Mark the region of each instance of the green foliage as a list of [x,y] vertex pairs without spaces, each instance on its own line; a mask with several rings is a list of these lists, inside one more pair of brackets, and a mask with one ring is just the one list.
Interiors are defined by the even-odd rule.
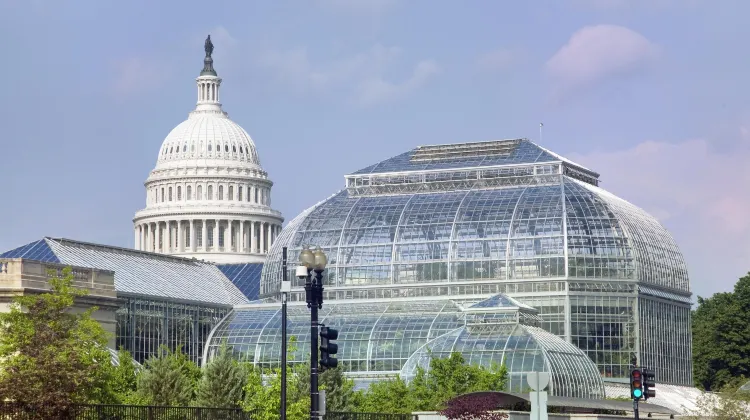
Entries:
[[707,299],[698,297],[698,306],[693,313],[692,322],[694,374],[696,386],[708,390],[720,390],[737,378],[750,376],[750,329],[746,327],[750,324],[750,273],[737,281],[732,293],[718,293]]
[[247,378],[245,370],[234,357],[227,345],[223,344],[220,348],[217,357],[207,364],[204,369],[203,376],[198,386],[196,404],[205,407],[230,408],[237,408],[242,400],[243,392]]
[[[253,420],[279,420],[280,416],[281,372],[277,369],[266,372],[252,366],[249,370],[247,382],[244,389],[245,393],[245,399],[241,405],[244,410],[253,412]],[[300,395],[299,379],[306,374],[299,366],[295,368],[287,368],[287,420],[303,420],[309,418],[309,395]],[[264,376],[268,377],[268,383],[264,385]]]
[[413,402],[411,396],[410,389],[404,381],[399,378],[395,378],[389,380],[374,382],[369,387],[362,395],[356,411],[374,413],[408,413],[412,412]]
[[493,365],[489,370],[483,367],[466,364],[463,356],[456,352],[445,358],[431,358],[429,372],[419,368],[415,376],[408,385],[399,378],[372,384],[368,390],[361,395],[359,411],[368,412],[397,413],[408,413],[414,411],[434,411],[444,409],[446,402],[457,396],[478,391],[500,391],[505,389],[507,382],[507,368],[503,365]]
[[26,295],[15,298],[9,313],[0,313],[0,394],[3,398],[26,404],[42,407],[52,413],[64,410],[72,404],[106,402],[111,401],[112,394],[109,384],[112,372],[111,357],[107,349],[108,335],[98,322],[91,317],[96,308],[91,308],[83,312],[73,310],[75,298],[86,295],[86,291],[75,289],[72,285],[74,278],[71,268],[64,268],[61,276],[55,276],[49,280],[51,291],[47,293]]
[[146,370],[140,374],[138,385],[138,400],[146,404],[164,406],[188,406],[193,400],[197,382],[200,376],[200,370],[195,368],[195,364],[191,361],[181,352],[171,352],[166,346],[162,346],[157,354],[146,361]]
[[113,367],[110,382],[110,388],[112,393],[113,399],[112,403],[117,404],[132,404],[137,402],[136,395],[138,379],[138,374],[136,364],[129,352],[123,349],[118,351],[119,366]]

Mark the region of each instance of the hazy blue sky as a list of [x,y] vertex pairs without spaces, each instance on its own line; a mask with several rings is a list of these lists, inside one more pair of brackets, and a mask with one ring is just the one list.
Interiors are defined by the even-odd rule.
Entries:
[[728,289],[750,269],[750,105],[749,2],[737,0],[586,0],[480,1],[408,0],[208,1],[0,0],[1,65],[0,125],[2,129],[0,251],[49,235],[132,247],[132,215],[146,203],[143,182],[155,163],[159,145],[170,130],[187,117],[195,102],[194,79],[202,68],[203,40],[211,32],[215,47],[215,67],[224,81],[222,99],[226,111],[253,136],[263,164],[274,181],[273,204],[288,218],[343,187],[343,175],[418,145],[522,137],[537,139],[539,122],[546,124],[542,144],[601,173],[602,186],[653,213],[672,231],[688,260],[694,292],[704,296]]

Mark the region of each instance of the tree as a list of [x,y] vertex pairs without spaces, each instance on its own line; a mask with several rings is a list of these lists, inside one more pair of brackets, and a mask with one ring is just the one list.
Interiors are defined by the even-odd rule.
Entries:
[[408,413],[414,411],[436,411],[444,408],[446,403],[453,398],[464,394],[481,391],[500,391],[505,389],[507,382],[507,370],[504,365],[494,365],[489,369],[479,366],[466,364],[462,355],[455,351],[446,358],[431,358],[429,371],[418,367],[415,377],[407,384],[399,378],[374,383],[360,396],[355,394],[351,400],[360,401],[357,411],[388,413]]
[[112,371],[111,356],[107,349],[108,335],[98,322],[92,318],[92,313],[98,309],[93,307],[81,312],[73,310],[76,298],[86,295],[88,291],[76,289],[72,286],[74,278],[72,271],[69,267],[62,270],[61,276],[52,273],[49,283],[51,290],[47,293],[25,295],[14,298],[9,312],[0,314],[0,396],[27,405],[34,405],[45,418],[54,418],[75,404],[100,402],[112,398],[109,383]]
[[230,350],[228,345],[224,344],[219,349],[218,356],[205,366],[202,378],[197,389],[197,405],[207,407],[230,408],[237,408],[242,400],[243,392],[247,378],[246,372],[240,364],[234,357]]
[[698,306],[693,313],[692,322],[694,379],[697,386],[706,390],[719,390],[739,377],[750,377],[750,331],[747,327],[750,323],[750,272],[736,283],[732,293],[718,293],[709,298],[698,297]]
[[118,351],[118,358],[119,362],[117,366],[113,368],[110,383],[113,399],[112,403],[117,404],[131,404],[137,402],[136,395],[138,379],[138,370],[134,361],[131,355],[128,351],[122,349]]
[[[259,368],[250,365],[247,383],[245,387],[245,399],[241,405],[244,410],[253,412],[253,420],[279,420],[280,414],[281,373],[279,369],[274,369],[264,372]],[[299,367],[305,365],[298,365],[294,367],[288,367],[287,376],[287,388],[288,392],[287,405],[287,420],[303,420],[309,418],[309,393],[307,398],[298,392],[303,388],[300,384],[300,379],[306,373]],[[268,377],[268,383],[264,386],[264,376]]]
[[161,346],[157,354],[146,361],[146,370],[140,374],[138,385],[138,395],[145,404],[164,406],[187,406],[192,402],[195,390],[194,378],[190,376],[193,369],[184,365],[188,362],[193,363],[181,356],[179,352],[173,353],[165,346]]
[[412,413],[412,398],[410,398],[410,387],[400,378],[397,377],[392,379],[372,383],[363,394],[356,411],[372,413]]

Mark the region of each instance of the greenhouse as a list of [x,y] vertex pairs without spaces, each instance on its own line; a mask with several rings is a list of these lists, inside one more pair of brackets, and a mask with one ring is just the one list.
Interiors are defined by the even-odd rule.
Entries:
[[[672,236],[652,215],[599,187],[599,174],[525,139],[432,146],[422,146],[345,176],[346,188],[301,213],[286,226],[271,249],[261,275],[260,294],[263,304],[277,310],[282,276],[282,247],[289,247],[289,275],[293,286],[290,302],[305,300],[301,280],[294,277],[295,262],[303,246],[320,246],[330,260],[324,274],[326,307],[341,313],[335,324],[351,329],[360,321],[362,310],[377,301],[405,300],[408,315],[401,315],[395,307],[384,310],[380,323],[407,316],[416,323],[428,323],[422,302],[477,301],[503,293],[538,310],[542,328],[580,349],[594,362],[602,378],[626,379],[633,360],[657,370],[657,382],[692,386],[690,319],[691,294],[685,261]],[[377,346],[367,360],[351,361],[351,369],[398,369],[422,343],[415,339],[387,362],[377,357]],[[236,308],[229,318],[257,317],[255,306]],[[436,325],[430,328],[430,340],[461,326]],[[425,334],[425,330],[403,330],[405,335]],[[371,309],[368,322],[377,322],[376,309]],[[302,305],[299,316],[309,316]],[[346,342],[341,351],[353,351]],[[365,364],[383,363],[382,367]]]
[[[534,371],[550,372],[552,379],[549,391],[554,395],[584,398],[604,398],[604,386],[596,366],[580,349],[537,327],[541,319],[534,309],[502,294],[476,303],[460,302],[445,299],[417,300],[400,299],[375,302],[339,302],[323,305],[320,322],[339,329],[339,364],[357,381],[400,375],[407,381],[413,378],[418,366],[429,368],[429,353],[437,357],[447,356],[454,351],[461,353],[468,363],[488,367],[505,363],[509,373],[509,391],[521,392],[525,390],[524,374]],[[250,305],[238,308],[217,326],[207,348],[207,358],[215,355],[221,343],[225,342],[232,347],[239,358],[262,367],[279,367],[281,351],[281,316],[277,305]],[[309,343],[309,312],[306,306],[298,304],[289,308],[288,333],[294,343]],[[309,358],[309,346],[292,344],[291,363],[303,362]]]

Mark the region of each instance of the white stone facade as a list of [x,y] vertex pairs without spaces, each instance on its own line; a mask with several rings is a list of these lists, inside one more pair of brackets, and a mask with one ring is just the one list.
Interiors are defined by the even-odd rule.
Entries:
[[137,212],[133,220],[135,231],[135,248],[140,250],[201,259],[221,264],[263,262],[268,251],[281,230],[283,219],[281,213],[271,208],[271,189],[273,184],[262,167],[254,144],[249,135],[222,110],[219,93],[221,80],[211,68],[211,74],[203,74],[197,78],[198,96],[197,106],[187,119],[172,130],[163,142],[156,164],[145,183],[146,191],[146,208]]

